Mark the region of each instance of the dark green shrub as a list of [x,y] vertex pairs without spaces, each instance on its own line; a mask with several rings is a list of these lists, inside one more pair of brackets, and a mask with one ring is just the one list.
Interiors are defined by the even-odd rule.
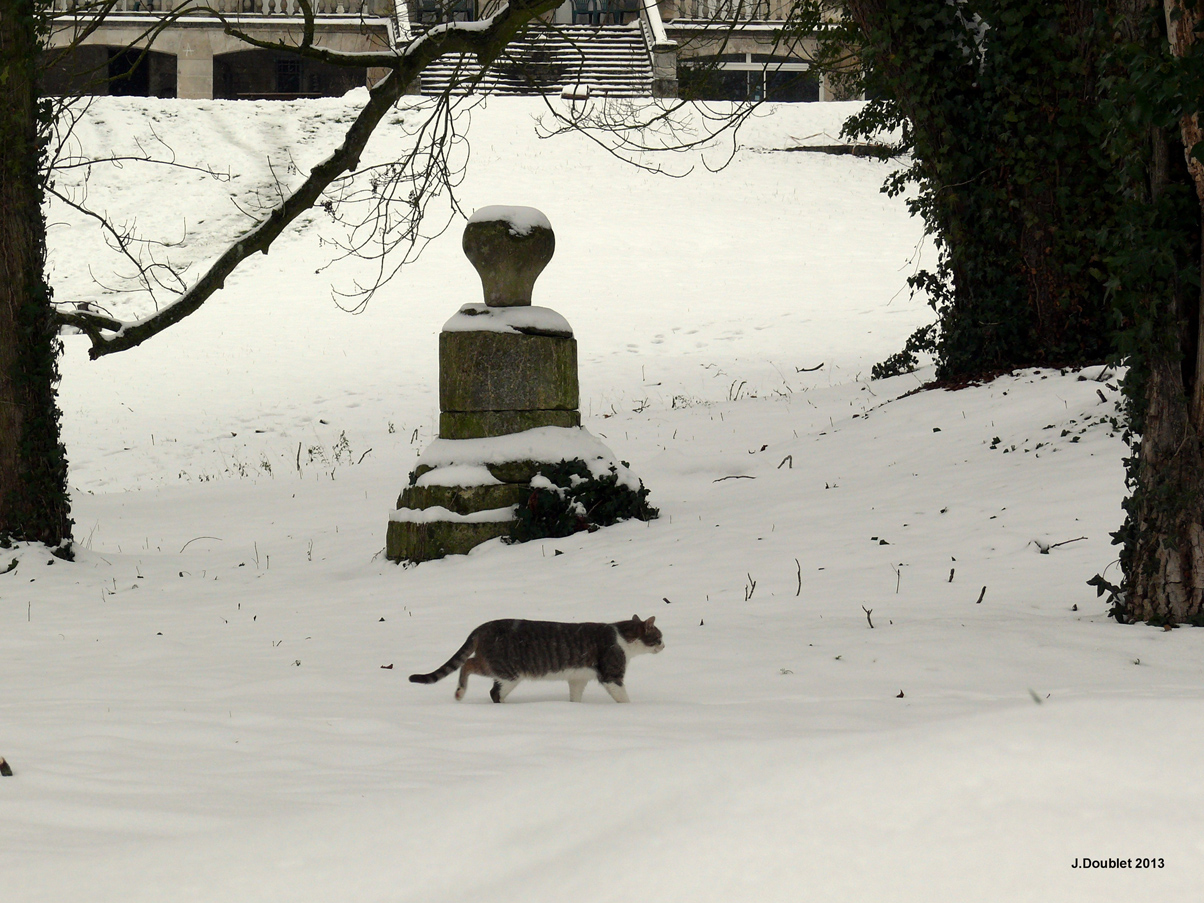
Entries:
[[907,339],[902,350],[890,356],[880,363],[873,365],[871,372],[872,379],[884,379],[912,372],[918,368],[917,353],[937,354],[936,330],[935,323],[917,330]]
[[[619,482],[617,470],[612,463],[608,473],[595,478],[583,460],[575,459],[547,465],[541,468],[526,504],[519,507],[509,541],[520,542],[535,539],[567,536],[580,531],[590,531],[628,519],[651,520],[659,515],[658,509],[646,503],[650,491],[641,483],[637,491]],[[544,477],[552,486],[544,486],[538,476]]]

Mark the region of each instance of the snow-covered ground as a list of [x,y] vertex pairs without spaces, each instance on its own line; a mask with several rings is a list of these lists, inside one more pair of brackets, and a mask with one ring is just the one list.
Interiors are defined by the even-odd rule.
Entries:
[[[932,314],[903,288],[923,243],[902,202],[879,194],[883,163],[781,150],[839,129],[842,105],[779,106],[748,125],[732,166],[674,181],[624,166],[581,137],[536,138],[537,100],[494,101],[474,112],[464,206],[535,205],[557,230],[557,254],[535,287],[535,301],[567,317],[580,344],[583,419],[649,486],[662,518],[520,547],[490,543],[465,556],[401,569],[381,557],[388,515],[417,454],[436,435],[438,328],[481,290],[454,226],[358,317],[334,306],[320,212],[247,264],[201,312],[136,351],[88,362],[84,337],[68,336],[61,393],[80,554],[69,564],[33,547],[2,553],[0,581],[0,749],[16,773],[0,782],[0,901],[511,901],[1194,900],[1204,882],[1204,791],[1190,775],[1204,740],[1204,632],[1116,626],[1085,581],[1114,562],[1124,448],[1111,423],[1118,391],[1109,373],[1025,372],[965,391],[910,394],[932,371],[871,383],[867,371]],[[184,170],[105,170],[92,175],[92,204],[187,241],[175,258],[199,267],[256,192],[307,168],[332,148],[347,102],[241,103],[112,100],[99,101],[79,132],[88,148],[119,147],[152,126],[185,162],[231,168],[229,183]],[[497,617],[614,620],[655,614],[668,648],[630,666],[630,705],[615,705],[595,683],[571,706],[565,684],[523,684],[503,707],[490,704],[483,679],[456,705],[451,681],[418,687],[405,676],[441,665],[477,623]],[[129,316],[145,302],[116,293],[122,268],[74,215],[55,210],[51,254],[59,300],[92,300]],[[370,146],[374,160],[398,153],[400,125]],[[1082,869],[1075,864],[1111,858],[1132,867]]]

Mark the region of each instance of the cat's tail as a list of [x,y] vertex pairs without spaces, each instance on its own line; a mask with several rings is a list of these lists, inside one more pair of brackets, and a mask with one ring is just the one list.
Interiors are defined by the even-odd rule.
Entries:
[[428,674],[413,674],[409,676],[410,682],[425,684],[432,684],[444,678],[459,668],[471,657],[475,650],[476,636],[474,631],[460,649],[440,668]]

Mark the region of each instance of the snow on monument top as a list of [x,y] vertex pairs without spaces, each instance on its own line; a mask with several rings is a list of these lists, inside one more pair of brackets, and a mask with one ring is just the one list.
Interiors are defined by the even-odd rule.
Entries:
[[535,306],[493,307],[478,303],[466,304],[443,325],[442,332],[477,332],[486,331],[502,333],[518,333],[549,336],[572,337],[572,328],[564,317],[557,312],[548,308]]
[[491,205],[479,209],[469,218],[468,223],[503,221],[507,223],[512,234],[519,236],[528,235],[534,227],[551,230],[551,224],[547,217],[537,208],[522,206]]

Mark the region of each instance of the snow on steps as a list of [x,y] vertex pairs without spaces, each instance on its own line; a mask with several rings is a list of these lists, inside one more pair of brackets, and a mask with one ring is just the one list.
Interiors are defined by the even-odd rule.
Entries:
[[484,75],[479,84],[473,87],[479,68],[471,55],[449,54],[439,59],[422,74],[421,89],[424,95],[436,95],[450,89],[457,94],[474,92],[501,95],[528,95],[558,93],[566,86],[588,86],[591,94],[615,97],[646,97],[651,95],[652,77],[651,58],[638,24],[627,26],[560,25],[553,28],[538,25],[513,42],[504,56]]

